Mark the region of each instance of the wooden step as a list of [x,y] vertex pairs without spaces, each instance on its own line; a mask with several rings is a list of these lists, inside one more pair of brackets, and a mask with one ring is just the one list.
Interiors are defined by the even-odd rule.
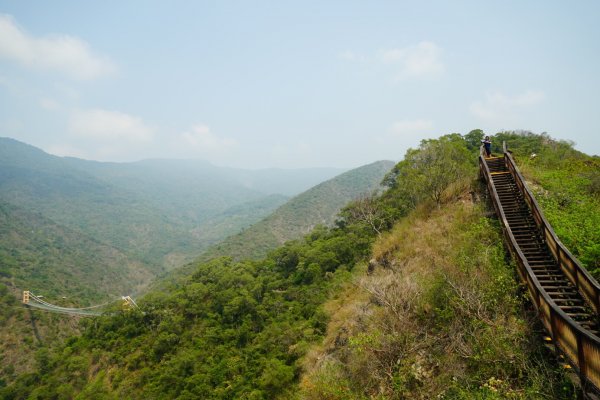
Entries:
[[579,304],[585,304],[584,300],[580,298],[576,298],[572,299],[553,299],[554,302],[561,307],[560,303],[561,304],[566,304],[570,303]]

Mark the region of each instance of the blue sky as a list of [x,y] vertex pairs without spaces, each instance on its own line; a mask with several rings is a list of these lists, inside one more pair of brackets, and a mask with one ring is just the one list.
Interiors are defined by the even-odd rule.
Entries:
[[56,154],[105,161],[133,161],[146,158],[201,158],[218,165],[250,168],[354,167],[382,159],[400,160],[408,147],[416,147],[422,139],[480,128],[490,135],[500,130],[524,129],[575,142],[575,147],[589,154],[600,154],[600,23],[600,1],[370,1],[95,1],[0,1],[0,136],[12,137]]

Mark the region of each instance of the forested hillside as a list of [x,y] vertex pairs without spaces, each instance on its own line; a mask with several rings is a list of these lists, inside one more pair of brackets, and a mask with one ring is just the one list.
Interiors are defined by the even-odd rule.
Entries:
[[361,196],[369,196],[382,189],[380,182],[383,177],[395,165],[390,161],[379,161],[374,163],[357,168],[339,175],[308,190],[291,199],[268,216],[252,226],[212,247],[203,255],[203,259],[208,259],[220,256],[230,256],[235,259],[254,258],[264,257],[268,251],[290,240],[299,238],[311,231],[317,225],[332,225],[335,221],[337,215],[341,208],[349,202]]
[[42,341],[47,346],[59,338],[77,333],[77,325],[61,317],[53,317],[42,313],[35,316],[19,306],[17,299],[23,290],[29,290],[67,306],[86,306],[136,292],[153,277],[142,264],[130,258],[118,250],[58,224],[37,213],[33,213],[16,206],[0,201],[0,338],[0,359],[6,368],[0,369],[0,378],[10,379],[13,374],[22,372],[31,366],[36,346]]
[[[238,232],[242,228],[250,226],[287,201],[289,196],[298,194],[343,171],[336,169],[319,168],[296,170],[279,170],[275,169],[247,170],[217,167],[199,160],[147,160],[131,163],[103,163],[67,158],[66,162],[98,179],[124,191],[130,192],[143,199],[161,214],[173,220],[176,225],[187,233],[185,240],[167,238],[166,245],[171,247],[171,259],[175,258],[175,254],[188,255],[178,260],[177,266],[184,260],[190,261],[189,252],[186,247],[194,248],[194,256],[210,245]],[[149,253],[150,257],[154,258],[155,254]]]
[[[18,302],[23,290],[29,290],[58,305],[81,307],[117,299],[122,295],[136,295],[160,273],[168,268],[179,267],[211,244],[255,222],[286,201],[288,197],[276,193],[279,187],[283,193],[292,194],[319,179],[337,172],[333,169],[243,171],[216,167],[197,161],[154,160],[128,164],[103,163],[50,156],[38,149],[10,139],[0,139],[0,336],[0,360],[6,363],[6,368],[0,368],[0,381],[9,382],[19,373],[32,370],[36,348],[49,348],[60,343],[60,338],[78,333],[77,319],[38,312],[26,312]],[[384,171],[367,181],[355,181],[356,186],[366,191],[379,182]]]
[[[177,167],[170,168],[170,162],[144,162],[127,164],[101,163],[55,157],[34,148],[10,139],[0,139],[0,198],[29,210],[38,212],[58,223],[110,245],[143,262],[153,274],[172,268],[192,259],[212,243],[238,231],[242,227],[257,221],[287,200],[284,196],[275,196],[248,189],[230,180],[221,181],[214,167],[191,169],[185,173],[185,164],[173,162]],[[216,219],[220,224],[205,224]]]
[[79,299],[80,305],[87,305],[91,301],[104,300],[109,293],[116,295],[136,292],[152,277],[140,262],[135,261],[116,249],[58,224],[40,215],[0,201],[0,276],[7,284],[56,297],[66,296]]
[[[542,344],[543,330],[526,294],[521,290],[512,260],[508,264],[497,219],[483,216],[491,214],[483,186],[475,185],[470,193],[450,184],[439,196],[433,195],[429,206],[422,203],[389,231],[380,236],[373,246],[372,273],[358,277],[324,306],[331,318],[325,340],[310,350],[304,362],[298,399],[334,399],[399,398],[424,399],[437,398],[460,399],[568,399],[576,397],[572,382],[567,379],[559,362]],[[597,157],[591,157],[574,150],[571,144],[528,132],[501,132],[492,137],[495,153],[500,153],[504,140],[529,179],[546,213],[557,232],[563,232],[565,243],[575,244],[569,236],[598,236],[597,225],[589,225],[579,210],[584,206],[591,221],[598,221],[600,209],[595,182],[600,171]],[[399,163],[397,175],[408,177],[413,182],[425,176],[443,178],[406,167],[424,155],[424,150],[441,149],[430,142],[422,144],[420,149],[406,156],[414,161]],[[475,130],[464,136],[466,147],[472,152],[477,152],[483,132]],[[594,246],[584,246],[576,254],[591,267],[597,263]],[[557,210],[552,207],[559,199],[563,200],[559,219],[552,215]],[[571,181],[561,187],[557,178]]]
[[[22,376],[0,392],[4,399],[46,398],[267,399],[363,399],[440,398],[483,399],[572,398],[573,391],[555,360],[541,345],[540,328],[515,279],[514,268],[504,255],[498,222],[490,214],[483,187],[477,181],[476,157],[479,131],[464,135],[454,134],[422,142],[420,148],[411,150],[383,181],[389,189],[380,195],[360,198],[344,207],[334,227],[318,227],[298,241],[290,241],[259,260],[235,260],[225,257],[199,263],[185,284],[168,292],[154,291],[140,301],[141,309],[85,321],[82,336],[70,338],[62,349],[39,353],[37,371]],[[563,157],[577,156],[585,166],[598,160],[575,151],[568,145],[540,135],[504,133],[494,136],[494,142],[506,134],[512,149],[531,140],[541,150],[564,146],[570,149]],[[590,190],[574,192],[584,200],[589,212],[598,215],[597,193],[593,191],[596,168],[573,171]],[[594,246],[583,246],[578,257],[594,257]],[[552,199],[554,194],[543,186],[538,189]],[[539,167],[549,173],[555,163]],[[557,231],[563,226],[559,217],[555,222]]]

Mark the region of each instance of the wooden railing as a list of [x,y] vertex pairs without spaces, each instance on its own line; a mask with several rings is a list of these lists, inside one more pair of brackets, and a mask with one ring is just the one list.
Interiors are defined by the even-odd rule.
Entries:
[[586,299],[596,313],[600,313],[600,285],[560,241],[552,228],[545,218],[537,202],[529,189],[526,185],[522,176],[516,165],[514,160],[511,154],[506,151],[505,156],[506,163],[508,168],[512,173],[519,188],[531,210],[537,225],[547,244],[562,270],[573,284]]
[[[585,329],[564,312],[552,299],[542,287],[512,233],[497,193],[482,149],[479,159],[480,175],[485,179],[496,212],[502,223],[502,227],[507,246],[517,263],[519,275],[526,284],[530,296],[542,322],[556,347],[562,352],[570,364],[578,371],[584,393],[590,390],[600,392],[600,338]],[[561,270],[587,301],[597,315],[600,308],[600,285],[565,247],[555,234],[525,182],[513,158],[504,145],[504,163],[513,176],[520,191],[529,206],[539,230]]]

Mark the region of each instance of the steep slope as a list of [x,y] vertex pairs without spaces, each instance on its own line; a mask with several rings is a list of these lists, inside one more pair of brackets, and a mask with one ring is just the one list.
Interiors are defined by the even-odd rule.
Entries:
[[36,345],[58,345],[61,338],[74,334],[78,331],[76,321],[72,318],[27,312],[17,300],[23,290],[30,290],[56,304],[80,307],[118,299],[120,295],[131,294],[147,284],[153,276],[142,264],[128,257],[118,250],[58,224],[36,213],[29,212],[19,207],[0,201],[0,365],[0,380],[11,380],[14,375],[25,372],[33,366]]
[[[490,399],[577,398],[575,389],[554,357],[542,344],[543,331],[533,308],[524,297],[513,265],[507,265],[499,225],[489,204],[473,203],[473,199],[486,198],[485,188],[480,186],[478,191],[445,194],[447,199],[458,199],[434,208],[423,205],[379,238],[374,245],[369,275],[360,277],[325,306],[331,318],[326,339],[312,350],[306,360],[299,399],[415,398]],[[600,210],[597,193],[598,159],[578,152],[568,143],[554,141],[546,135],[536,135],[529,132],[501,132],[491,139],[499,146],[505,140],[520,165],[535,186],[540,204],[553,220],[554,228],[573,244],[580,257],[593,267],[598,265],[598,221]],[[405,170],[410,164],[398,166],[398,176],[410,176]],[[401,186],[397,186],[395,195],[403,198]]]
[[204,162],[187,160],[148,160],[135,163],[104,163],[52,156],[31,146],[6,138],[0,138],[0,199],[41,214],[54,221],[110,245],[143,262],[154,275],[191,260],[212,244],[263,218],[288,199],[283,194],[305,189],[306,185],[337,173],[336,169],[312,169],[292,171],[278,170],[250,171],[216,167]]
[[382,398],[387,399],[525,399],[542,398],[567,399],[573,396],[572,387],[567,383],[562,370],[545,347],[533,314],[521,304],[520,288],[511,264],[506,263],[500,230],[497,222],[483,217],[485,204],[473,204],[467,191],[459,200],[428,209],[420,209],[399,222],[375,242],[370,274],[359,275],[323,307],[330,317],[325,340],[309,351],[305,359],[298,400]]
[[506,142],[534,194],[546,217],[563,243],[598,280],[600,276],[600,157],[587,155],[574,149],[571,143],[554,140],[545,134],[537,135],[530,132],[503,132],[495,135],[494,140],[499,144]]
[[[444,159],[450,168],[462,163],[464,175],[444,186],[440,196],[432,196],[428,187],[408,188],[409,180],[427,172],[427,166],[416,163],[400,163],[396,169],[397,183],[375,201],[381,209],[411,204],[413,198],[421,198],[415,210],[399,214],[383,213],[379,217],[395,216],[391,232],[378,235],[358,213],[348,213],[336,228],[319,227],[299,241],[289,242],[259,261],[234,261],[226,257],[199,264],[185,285],[170,292],[154,292],[143,301],[143,312],[126,312],[89,323],[82,336],[68,342],[64,349],[45,358],[38,373],[21,376],[15,384],[0,391],[6,399],[34,398],[38,395],[70,397],[204,399],[252,398],[259,399],[472,398],[573,398],[560,372],[543,353],[541,342],[535,343],[535,325],[530,324],[510,265],[506,265],[497,224],[487,219],[482,206],[473,203],[470,188],[477,175],[468,157],[447,158],[445,152],[429,152],[430,148],[447,150],[466,145],[459,134],[427,142],[418,150]],[[371,252],[376,261],[366,264]],[[297,380],[305,367],[302,382]]]
[[361,195],[368,194],[381,189],[380,182],[394,164],[390,161],[379,161],[349,171],[320,184],[293,198],[276,210],[269,216],[245,230],[225,240],[209,249],[202,258],[207,259],[221,255],[227,255],[237,259],[245,257],[259,258],[264,256],[268,251],[289,240],[298,238],[308,233],[317,225],[332,225],[337,214],[348,202]]
[[73,168],[63,159],[49,155],[36,148],[8,139],[1,139],[0,144],[0,198],[7,202],[38,213],[62,225],[120,249],[129,255],[144,261],[151,272],[156,273],[163,269],[162,257],[176,247],[178,242],[187,244],[191,241],[188,235],[170,218],[133,192],[121,190],[82,171]]
[[79,298],[81,306],[93,301],[104,300],[109,294],[113,296],[132,293],[144,286],[153,276],[141,263],[131,259],[118,250],[56,223],[36,213],[29,212],[19,207],[0,201],[0,278],[7,283],[20,289],[28,289],[40,294],[51,296],[65,296]]

